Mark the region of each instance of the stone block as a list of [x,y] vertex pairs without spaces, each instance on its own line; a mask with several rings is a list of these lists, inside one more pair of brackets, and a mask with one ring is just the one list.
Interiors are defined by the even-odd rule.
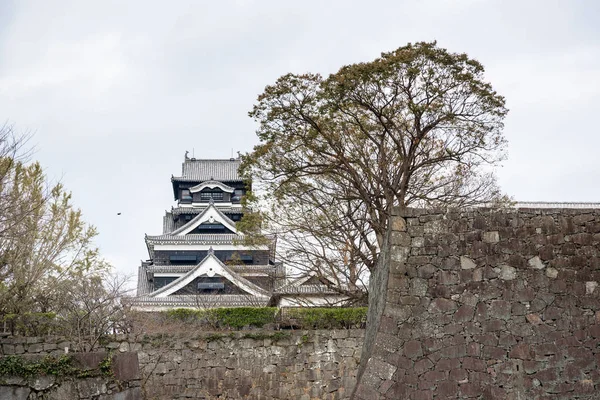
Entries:
[[403,347],[403,353],[407,358],[414,359],[421,357],[423,355],[423,351],[422,346],[420,341],[414,340],[410,340],[405,343]]
[[438,386],[436,392],[436,397],[439,398],[456,398],[458,394],[458,384],[455,382],[441,382]]
[[420,375],[429,370],[434,366],[433,362],[429,359],[428,358],[424,358],[420,360],[419,360],[414,363],[413,370],[417,375]]
[[476,264],[475,263],[471,258],[465,256],[461,256],[460,259],[461,270],[462,269],[467,270],[476,268]]
[[397,216],[393,216],[391,222],[393,231],[404,232],[407,228],[407,224],[405,219],[401,217]]
[[436,298],[429,304],[428,311],[432,313],[444,313],[448,312],[455,311],[458,307],[455,301],[443,298]]
[[513,296],[514,300],[524,302],[529,302],[534,300],[535,298],[536,292],[534,288],[530,287],[526,287],[526,288],[516,290],[513,294]]
[[449,372],[449,380],[454,382],[458,382],[459,383],[468,381],[468,372],[464,369],[455,369]]
[[36,391],[43,391],[48,389],[53,386],[56,380],[55,376],[51,375],[41,375],[36,377],[31,381],[29,386]]
[[470,371],[484,371],[487,369],[487,365],[485,361],[478,358],[470,357],[466,357],[461,359],[462,368],[465,370]]
[[428,279],[432,278],[435,273],[437,270],[437,268],[431,264],[426,264],[417,267],[417,275],[419,278]]
[[588,295],[592,295],[598,286],[598,282],[594,281],[588,281],[585,283],[586,293]]
[[548,278],[555,279],[557,278],[558,274],[559,273],[557,269],[550,267],[546,269],[546,275]]
[[542,319],[541,318],[538,314],[527,314],[526,317],[526,319],[530,324],[535,325],[539,325],[543,323]]
[[418,238],[411,239],[411,236],[406,232],[392,232],[391,237],[391,244],[393,245],[406,247],[411,246],[411,241],[413,241]]
[[7,400],[27,400],[31,391],[28,387],[8,386],[0,386],[0,399]]
[[462,344],[464,345],[457,345],[446,347],[441,349],[439,353],[440,353],[441,357],[452,358],[457,358],[464,357],[466,354],[466,345]]
[[79,380],[76,384],[78,391],[83,398],[99,396],[99,395],[107,393],[107,388],[106,384],[102,378],[88,378]]
[[454,271],[447,271],[443,270],[439,272],[438,280],[439,278],[439,283],[445,285],[454,285],[459,283],[459,278],[458,274]]
[[437,362],[435,366],[435,370],[440,371],[449,371],[460,368],[461,367],[461,363],[459,359],[455,358],[451,359],[442,359]]
[[127,381],[140,378],[139,367],[138,354],[134,352],[126,352],[124,353],[116,354],[113,358],[112,368],[116,379],[123,381]]
[[486,321],[485,320],[482,324],[483,330],[485,332],[493,332],[504,331],[506,326],[506,325],[504,320],[496,319],[491,319]]
[[505,264],[500,267],[500,276],[499,274],[500,279],[505,280],[511,280],[516,279],[517,275],[516,273],[516,269],[513,267]]
[[397,367],[388,363],[383,361],[376,358],[371,358],[368,362],[367,367],[367,371],[382,380],[390,380],[395,372]]
[[433,400],[434,396],[434,392],[431,390],[417,390],[413,392],[411,398],[415,400]]
[[502,300],[492,300],[488,312],[490,317],[498,319],[502,319],[507,320],[511,317],[511,306],[510,302]]
[[531,258],[528,260],[528,264],[531,268],[536,269],[543,269],[545,266],[543,262],[541,260],[539,256],[534,256],[536,257]]
[[424,279],[418,278],[412,278],[410,281],[410,285],[409,294],[413,296],[415,296],[422,297],[426,295],[428,288],[428,281]]
[[39,343],[33,343],[35,344],[30,344],[27,349],[27,352],[30,353],[39,353],[43,351],[43,344]]
[[531,349],[529,345],[525,343],[521,343],[514,346],[513,346],[509,353],[509,357],[523,360],[527,360],[531,359],[532,355],[531,353]]
[[483,242],[488,243],[498,243],[500,239],[499,232],[497,231],[487,231],[489,232],[484,232],[482,238]]
[[479,384],[466,382],[467,383],[460,384],[459,387],[459,391],[461,396],[469,398],[477,397],[481,392],[482,394],[482,390]]
[[471,306],[467,305],[461,305],[463,306],[459,307],[457,311],[455,312],[453,317],[455,322],[464,322],[471,321],[473,318],[475,310],[475,308]]
[[474,357],[479,357],[481,354],[481,345],[477,343],[473,342],[471,342],[467,344],[467,355]]
[[498,343],[498,338],[492,333],[485,333],[487,334],[479,335],[475,335],[473,339],[477,343],[490,346],[496,346]]

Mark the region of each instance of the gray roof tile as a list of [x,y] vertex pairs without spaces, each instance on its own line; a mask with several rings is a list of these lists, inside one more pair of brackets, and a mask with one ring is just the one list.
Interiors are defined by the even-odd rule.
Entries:
[[[161,306],[171,307],[188,306],[198,307],[198,304],[202,302],[201,297],[193,295],[176,295],[158,298],[145,295],[128,299],[129,304],[142,308],[144,307]],[[210,307],[207,308],[226,307],[255,306],[267,306],[269,299],[268,297],[258,297],[247,295],[211,295],[209,299]]]
[[[186,273],[193,269],[196,265],[188,264],[190,265],[152,265],[147,267],[147,270],[152,273]],[[275,267],[271,265],[230,265],[229,267],[232,271],[240,273],[262,272],[267,273],[274,273]]]
[[[204,211],[208,206],[203,207],[173,207],[170,212],[174,216],[185,214],[198,214]],[[238,214],[243,212],[242,207],[235,207],[229,206],[223,207],[215,204],[219,211],[223,212],[225,214]]]
[[178,177],[173,177],[173,180],[179,181],[196,182],[200,182],[209,180],[224,181],[241,181],[243,180],[238,171],[241,161],[238,159],[214,159],[210,160],[202,159],[195,159],[186,159],[182,165],[182,176]]
[[167,212],[165,216],[163,216],[163,234],[167,234],[174,231],[176,229],[172,214],[168,212]]
[[138,268],[138,279],[137,294],[138,296],[142,296],[147,294],[153,291],[153,286],[148,280],[146,277],[146,268],[145,266],[141,266],[139,267]]
[[200,244],[213,244],[232,243],[243,238],[239,235],[233,234],[189,234],[180,236],[168,234],[163,235],[153,236],[146,236],[146,241],[151,243],[164,242],[192,242]]

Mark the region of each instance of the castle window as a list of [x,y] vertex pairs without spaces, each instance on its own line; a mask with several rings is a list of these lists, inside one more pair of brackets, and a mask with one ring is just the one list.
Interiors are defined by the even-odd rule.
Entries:
[[231,197],[232,202],[237,202],[241,201],[241,199],[243,195],[243,190],[239,189],[236,189],[233,194],[232,199]]
[[215,201],[222,201],[223,199],[223,192],[218,192],[214,191],[216,192],[201,192],[200,194],[200,198],[202,202],[206,201],[210,201],[211,199]]
[[170,254],[169,259],[172,264],[183,264],[196,263],[197,261],[197,256],[195,255],[171,255]]
[[187,189],[182,189],[181,192],[181,202],[184,203],[191,203],[192,201],[192,197],[190,191]]
[[222,290],[226,287],[223,280],[222,277],[200,277],[198,280],[197,287],[199,291],[212,290]]

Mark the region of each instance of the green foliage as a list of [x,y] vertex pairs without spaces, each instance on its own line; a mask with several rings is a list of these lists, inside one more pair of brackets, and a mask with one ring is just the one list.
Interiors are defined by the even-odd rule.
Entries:
[[9,376],[15,376],[27,378],[43,375],[52,375],[58,377],[74,377],[81,378],[102,375],[108,377],[115,376],[112,367],[112,354],[109,354],[105,359],[101,361],[96,369],[82,369],[76,366],[72,357],[68,355],[64,355],[57,357],[48,355],[38,361],[28,360],[18,355],[11,355],[0,358],[0,377]]
[[354,308],[299,308],[286,310],[284,320],[303,329],[347,329],[364,328],[366,323],[367,307],[356,307]]
[[[248,326],[260,328],[271,323],[280,322],[284,325],[290,325],[300,329],[347,329],[364,328],[366,321],[367,307],[344,308],[340,307],[322,308],[308,308],[286,309],[281,317],[277,318],[277,308],[267,307],[242,307],[238,308],[220,308],[203,310],[187,309],[174,309],[165,312],[166,317],[190,324],[195,324],[209,328],[228,329],[238,330]],[[218,340],[229,336],[221,334],[214,334],[214,337],[210,336],[204,339],[211,341]],[[248,338],[256,338],[254,333],[248,333]]]
[[166,315],[170,318],[186,322],[192,322],[217,328],[230,329],[240,329],[247,326],[260,328],[267,324],[275,322],[275,315],[278,309],[270,307],[242,307],[238,308],[219,308],[202,310],[186,309],[179,308],[167,311]]
[[6,323],[8,328],[12,332],[17,331],[26,336],[41,336],[50,334],[57,326],[56,318],[56,314],[52,312],[26,312],[21,314],[7,314],[0,318],[0,321]]
[[168,317],[178,320],[183,321],[190,321],[204,315],[204,312],[201,310],[190,309],[184,308],[179,308],[175,309],[172,309],[165,312]]
[[102,374],[102,375],[107,376],[113,376],[114,374],[112,367],[113,357],[110,353],[99,363],[98,368]]
[[219,308],[208,310],[206,311],[210,314],[225,327],[230,327],[236,329],[240,329],[246,326],[261,327],[275,321],[276,308],[268,307],[261,308],[247,307],[242,307],[238,308]]
[[57,358],[52,356],[47,356],[38,361],[28,361],[19,356],[13,355],[0,358],[0,376],[17,376],[27,378],[32,376],[41,375],[68,376],[77,376],[82,371],[73,365],[73,359],[66,355],[61,356]]

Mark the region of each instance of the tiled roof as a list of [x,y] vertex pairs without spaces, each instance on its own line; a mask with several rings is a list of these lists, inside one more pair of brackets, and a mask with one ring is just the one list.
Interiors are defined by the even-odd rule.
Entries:
[[138,277],[137,294],[138,296],[142,296],[147,294],[153,291],[153,287],[150,283],[146,277],[145,269],[143,265],[138,268]]
[[[186,273],[193,269],[197,265],[152,265],[147,267],[147,272],[158,273]],[[229,268],[233,271],[240,273],[249,272],[274,272],[276,268],[272,265],[230,265]]]
[[202,159],[186,159],[182,165],[182,176],[171,178],[176,181],[201,182],[209,180],[222,181],[243,181],[242,177],[239,175],[238,171],[241,161],[238,159],[214,159],[210,160]]
[[290,285],[288,286],[284,286],[279,288],[275,290],[275,293],[282,294],[339,294],[335,290],[331,289],[324,285],[308,285],[294,286]]
[[[185,214],[198,214],[203,212],[208,206],[204,207],[176,207],[172,208],[170,213],[174,216]],[[235,207],[229,206],[225,207],[221,207],[217,204],[215,205],[218,209],[225,214],[234,214],[242,213],[242,207]]]
[[600,203],[590,202],[516,202],[514,205],[515,208],[548,208],[581,209],[600,209]]
[[146,241],[150,243],[170,243],[175,242],[180,243],[209,244],[222,244],[226,243],[228,244],[241,239],[240,235],[232,234],[190,234],[179,236],[168,234],[153,236],[146,236]]
[[211,308],[218,307],[264,306],[269,303],[269,297],[258,297],[247,295],[214,295],[206,296],[205,300],[201,296],[189,295],[174,295],[160,298],[145,296],[141,296],[129,299],[128,301],[131,305],[141,307],[163,306],[172,307],[207,307]]
[[165,216],[163,216],[163,234],[167,234],[175,230],[175,225],[172,214],[168,212],[167,212]]

